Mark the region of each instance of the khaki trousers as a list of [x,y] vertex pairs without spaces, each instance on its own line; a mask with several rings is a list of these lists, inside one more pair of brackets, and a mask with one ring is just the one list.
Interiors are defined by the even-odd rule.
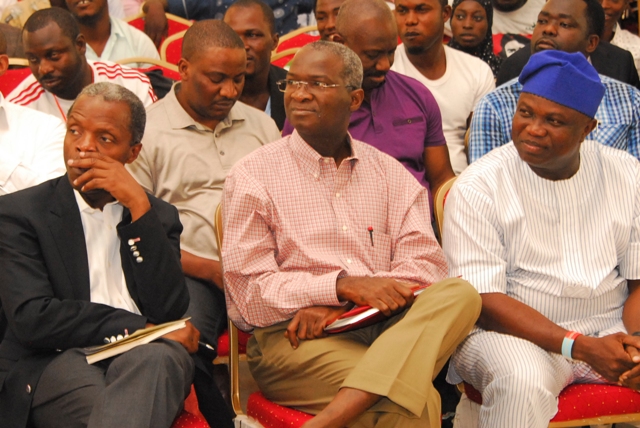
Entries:
[[308,413],[317,414],[331,401],[341,387],[349,387],[384,396],[351,426],[356,427],[440,427],[440,398],[432,382],[456,347],[468,334],[480,314],[481,300],[475,289],[463,279],[451,278],[432,285],[422,293],[411,308],[381,323],[354,331],[331,335],[325,338],[300,342],[298,349],[294,350],[284,336],[288,321],[265,328],[257,328],[248,345],[247,356],[250,369],[262,392],[268,399],[285,406],[292,407]]

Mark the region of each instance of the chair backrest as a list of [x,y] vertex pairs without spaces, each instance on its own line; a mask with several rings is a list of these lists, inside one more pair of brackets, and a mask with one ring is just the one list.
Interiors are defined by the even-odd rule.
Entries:
[[301,27],[286,34],[280,37],[278,45],[276,49],[278,51],[280,51],[295,47],[301,47],[311,42],[319,39],[321,37],[308,34],[306,34],[317,31],[317,26],[315,25],[309,26]]
[[[31,74],[31,70],[27,67],[23,68],[8,69],[5,74],[0,77],[0,92],[6,97],[25,79]],[[11,58],[10,61],[11,64]]]
[[272,64],[282,68],[285,68],[290,61],[292,60],[295,55],[302,47],[296,47],[292,48],[272,54],[271,59]]
[[443,228],[444,214],[444,207],[446,200],[446,198],[457,177],[452,177],[440,186],[436,191],[433,196],[434,200],[434,208],[436,221],[441,241],[442,241]]
[[183,40],[186,30],[183,30],[168,37],[164,40],[160,48],[160,56],[162,60],[168,62],[172,64],[177,64],[181,57],[182,45]]

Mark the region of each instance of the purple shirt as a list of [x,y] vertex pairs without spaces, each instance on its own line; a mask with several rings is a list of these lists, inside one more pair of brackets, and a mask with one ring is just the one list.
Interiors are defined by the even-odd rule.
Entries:
[[[431,92],[421,83],[414,79],[389,70],[384,84],[371,92],[371,103],[364,101],[359,109],[351,114],[349,132],[355,138],[371,145],[400,161],[411,174],[430,192],[429,184],[425,175],[424,152],[425,147],[444,146],[446,142],[443,134],[440,110]],[[293,128],[287,119],[282,133],[285,137],[293,132]]]

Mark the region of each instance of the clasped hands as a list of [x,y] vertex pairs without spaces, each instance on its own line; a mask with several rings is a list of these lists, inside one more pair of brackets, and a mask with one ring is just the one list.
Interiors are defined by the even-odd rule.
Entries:
[[622,333],[616,333],[598,338],[586,336],[579,336],[574,344],[573,353],[574,358],[584,361],[608,381],[640,391],[640,337]]
[[327,336],[323,329],[349,310],[355,305],[361,306],[368,305],[379,310],[386,316],[392,316],[411,306],[414,300],[414,296],[412,288],[415,284],[404,283],[390,278],[362,277],[346,277],[338,280],[336,284],[336,288],[338,299],[349,303],[343,306],[315,306],[299,310],[289,324],[284,334],[295,350],[299,345],[299,340],[310,340]]

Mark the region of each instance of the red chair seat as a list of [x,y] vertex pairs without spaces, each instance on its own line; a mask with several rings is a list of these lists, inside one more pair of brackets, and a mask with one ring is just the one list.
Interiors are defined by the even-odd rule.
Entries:
[[[561,393],[558,400],[558,412],[550,422],[561,422],[611,416],[636,414],[640,413],[640,393],[631,389],[614,385],[594,384],[572,384],[565,388]],[[465,393],[470,400],[478,404],[482,404],[482,398],[479,392],[471,385],[464,383]]]
[[210,428],[210,427],[202,415],[199,409],[197,399],[193,385],[192,384],[190,394],[185,400],[184,409],[172,424],[171,428]]
[[172,424],[171,428],[210,428],[207,422],[200,418],[194,415],[183,410],[176,420]]
[[[217,353],[219,357],[224,357],[229,356],[229,334],[227,329],[218,337],[218,344]],[[246,346],[251,334],[238,330],[238,337],[239,341],[238,346],[239,350],[239,354],[246,354]]]
[[247,406],[247,412],[248,416],[258,421],[266,428],[294,428],[302,426],[304,423],[313,418],[313,415],[308,414],[291,408],[281,406],[268,400],[259,392],[255,392],[249,396]]

